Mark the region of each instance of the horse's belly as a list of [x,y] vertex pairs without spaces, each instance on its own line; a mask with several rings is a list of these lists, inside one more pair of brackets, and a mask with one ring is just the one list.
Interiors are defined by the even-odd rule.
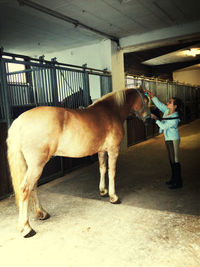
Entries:
[[86,138],[80,139],[74,138],[69,140],[65,139],[60,141],[58,145],[57,149],[54,155],[60,156],[71,157],[83,157],[87,156],[92,155],[98,152],[99,148],[99,142],[94,140],[89,140]]
[[84,157],[95,154],[98,151],[93,150],[77,151],[79,150],[73,149],[74,150],[69,149],[65,150],[63,149],[59,149],[55,152],[54,156],[72,157],[76,158],[83,157]]

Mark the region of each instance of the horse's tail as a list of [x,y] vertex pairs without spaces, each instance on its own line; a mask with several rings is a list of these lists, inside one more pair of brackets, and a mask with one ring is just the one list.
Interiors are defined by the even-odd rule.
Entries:
[[8,149],[7,153],[9,166],[10,168],[10,172],[12,180],[13,187],[17,206],[19,206],[19,204],[20,186],[25,175],[27,168],[26,162],[20,147],[20,137],[18,121],[14,121],[8,132],[7,145]]

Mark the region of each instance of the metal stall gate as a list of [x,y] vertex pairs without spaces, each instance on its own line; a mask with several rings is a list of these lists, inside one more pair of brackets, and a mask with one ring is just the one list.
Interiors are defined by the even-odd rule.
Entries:
[[[35,59],[25,56],[1,52],[0,57],[0,140],[1,144],[0,149],[0,167],[1,171],[0,182],[0,198],[10,193],[12,189],[9,178],[9,174],[6,157],[6,144],[7,130],[14,119],[18,117],[21,113],[34,107],[43,105],[67,107],[68,108],[82,108],[86,107],[96,99],[107,93],[112,91],[111,74],[105,71],[72,65],[59,63],[54,59],[47,61],[43,58]],[[58,157],[55,157],[48,162],[44,169],[42,176],[39,181],[41,183],[48,181],[65,173],[82,164],[90,161],[90,157],[78,159]]]
[[[161,102],[166,103],[168,99],[176,96],[181,99],[184,105],[183,116],[183,123],[187,123],[199,117],[200,115],[200,88],[174,82],[164,81],[156,79],[149,79],[141,77],[133,76],[127,76],[125,80],[126,86],[128,88],[139,86],[148,89],[153,92],[153,94],[157,96]],[[127,126],[128,144],[129,146],[144,140],[148,138],[158,134],[158,128],[155,122],[148,126],[146,126],[139,120],[134,116],[129,117],[127,121]],[[155,113],[157,112],[155,105],[154,106],[153,101],[150,105],[151,111]]]

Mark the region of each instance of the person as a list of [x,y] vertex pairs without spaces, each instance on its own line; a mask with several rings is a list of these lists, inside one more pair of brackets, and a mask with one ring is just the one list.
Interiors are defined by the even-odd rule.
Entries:
[[182,102],[179,98],[174,97],[169,100],[166,105],[164,103],[160,102],[158,98],[154,94],[148,90],[146,91],[151,98],[156,107],[163,113],[162,119],[158,119],[157,115],[151,114],[151,116],[159,127],[159,131],[160,133],[164,131],[165,142],[168,153],[171,170],[172,174],[170,180],[166,182],[170,189],[174,189],[181,188],[183,185],[181,174],[181,165],[179,161],[179,155],[180,135],[178,129],[178,125],[181,120],[181,116]]

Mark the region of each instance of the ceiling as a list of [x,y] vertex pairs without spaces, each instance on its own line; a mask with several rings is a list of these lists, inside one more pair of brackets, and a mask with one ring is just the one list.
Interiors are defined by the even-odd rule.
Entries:
[[175,64],[177,68],[194,65],[200,63],[200,55],[186,55],[184,51],[194,48],[200,49],[200,0],[194,0],[105,0],[35,0],[31,1],[27,0],[0,0],[0,44],[6,52],[19,53],[37,57],[43,54],[96,43],[103,39],[109,38],[117,43],[119,47],[124,48],[126,65],[131,66],[131,61],[141,65],[145,68],[161,68]]

